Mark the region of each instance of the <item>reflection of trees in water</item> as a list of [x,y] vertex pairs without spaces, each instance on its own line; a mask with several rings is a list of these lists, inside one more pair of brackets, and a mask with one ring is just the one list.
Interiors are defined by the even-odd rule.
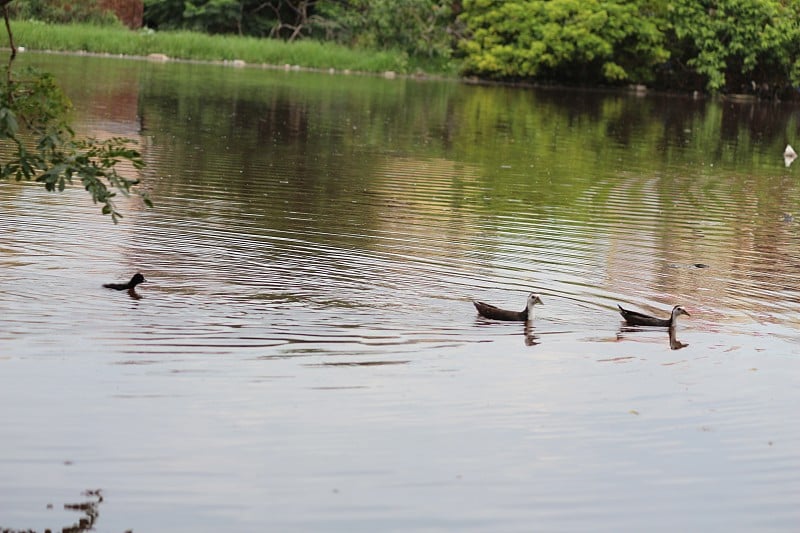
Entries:
[[[800,270],[793,262],[779,260],[793,226],[779,223],[776,214],[795,211],[796,179],[774,175],[784,171],[781,156],[787,141],[797,134],[797,120],[779,104],[746,103],[650,94],[643,98],[617,92],[540,89],[282,72],[189,65],[174,65],[142,76],[139,105],[145,137],[154,141],[144,149],[149,174],[170,176],[154,183],[153,196],[183,196],[182,189],[191,188],[195,198],[229,202],[233,211],[258,217],[266,227],[296,231],[298,226],[326,234],[338,227],[357,228],[360,236],[372,230],[428,231],[430,215],[463,217],[463,228],[472,227],[473,218],[487,215],[491,229],[509,234],[508,242],[523,243],[567,229],[571,236],[598,258],[598,270],[609,274],[596,285],[629,291],[648,286],[665,301],[702,290],[719,295],[730,293],[731,276],[739,280],[747,272],[763,273],[765,278],[782,269]],[[210,201],[190,216],[219,215]],[[708,271],[671,267],[675,264],[712,264]]]
[[[302,175],[322,177],[333,160],[357,154],[363,165],[384,151],[415,153],[423,152],[472,164],[483,164],[489,169],[535,162],[536,169],[548,169],[548,175],[533,171],[529,179],[543,182],[537,193],[568,199],[581,190],[575,187],[576,176],[582,176],[587,186],[609,169],[597,166],[623,160],[628,167],[651,168],[660,161],[672,163],[687,157],[713,158],[715,163],[740,163],[765,143],[776,143],[782,152],[792,113],[773,112],[775,104],[746,104],[654,95],[641,98],[622,93],[478,86],[410,80],[391,81],[364,77],[351,77],[250,70],[232,73],[229,68],[174,66],[175,76],[152,79],[141,87],[140,112],[150,131],[164,138],[171,133],[187,141],[171,147],[174,156],[163,162],[177,170],[203,169],[224,153],[238,154],[244,165],[264,163],[289,154],[306,167]],[[573,157],[580,153],[597,153],[599,157]],[[561,189],[562,177],[568,178],[569,186]],[[520,161],[521,145],[528,161]]]
[[[65,526],[61,529],[62,533],[81,533],[95,530],[94,526],[99,516],[99,506],[104,500],[100,489],[88,490],[81,494],[87,498],[86,502],[68,504],[64,504],[64,509],[81,513],[82,515],[77,522],[69,526]],[[36,533],[35,530],[27,529],[23,530],[11,529],[0,526],[1,533]],[[53,505],[48,503],[47,508],[52,509]],[[49,529],[44,531],[50,531]]]

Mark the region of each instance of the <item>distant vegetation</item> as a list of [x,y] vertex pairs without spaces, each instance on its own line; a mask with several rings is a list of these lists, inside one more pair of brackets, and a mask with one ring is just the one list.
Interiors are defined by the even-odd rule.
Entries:
[[[420,68],[504,81],[590,85],[644,84],[665,90],[752,93],[767,97],[790,97],[800,83],[800,0],[502,0],[130,0],[143,3],[143,23],[156,33],[150,40],[123,38],[137,43],[140,53],[154,51],[181,57],[208,59],[242,59],[253,62],[298,63],[307,66],[412,72]],[[15,0],[12,4],[16,18],[63,22],[67,19],[95,23],[107,21],[109,11],[99,8],[104,0]],[[324,51],[334,43],[355,52],[351,57],[339,50],[329,55]],[[295,48],[312,42],[325,44],[298,53]],[[375,65],[365,65],[364,55],[378,57]],[[207,34],[227,36],[217,40],[203,40]],[[272,43],[268,52],[258,49],[264,41]],[[72,47],[72,42],[50,47]],[[79,45],[97,45],[87,40]],[[353,59],[357,64],[342,66]]]
[[497,79],[542,80],[588,84],[643,83],[669,89],[759,93],[764,96],[791,95],[800,78],[800,0],[720,0],[704,2],[687,0],[464,0],[460,20],[466,24],[466,37],[459,42],[464,55],[463,72]]
[[98,0],[74,0],[69,2],[61,0],[13,0],[8,7],[11,16],[18,19],[30,19],[53,23],[71,23],[76,22],[102,24],[117,24],[117,18],[113,13],[103,8]]
[[412,71],[415,67],[406,56],[388,51],[367,52],[329,43],[307,40],[290,43],[281,40],[227,35],[211,35],[183,30],[158,32],[144,30],[137,32],[118,27],[99,26],[90,24],[55,25],[34,21],[15,21],[14,26],[15,39],[19,45],[35,50],[72,51],[145,56],[152,53],[164,54],[172,58],[215,61],[242,60],[248,63],[281,65],[288,64],[314,68],[332,68],[371,72],[395,71],[400,72]]

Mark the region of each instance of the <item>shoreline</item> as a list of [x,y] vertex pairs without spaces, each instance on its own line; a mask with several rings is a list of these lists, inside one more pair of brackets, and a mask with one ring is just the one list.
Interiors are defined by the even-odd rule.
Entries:
[[[172,57],[161,53],[153,53],[146,55],[117,54],[106,52],[92,52],[84,50],[75,51],[46,49],[46,50],[31,49],[19,47],[16,54],[38,54],[57,55],[80,56],[150,62],[155,63],[170,63],[193,64],[221,66],[231,68],[245,68],[280,71],[304,72],[337,75],[382,77],[386,79],[404,79],[466,82],[467,79],[459,76],[451,76],[421,72],[410,74],[389,70],[378,72],[351,69],[311,67],[287,63],[282,65],[278,64],[247,62],[241,59],[227,60],[213,60]],[[11,49],[6,46],[0,47],[0,51],[10,53]]]
[[[247,62],[240,59],[222,60],[193,59],[173,57],[160,53],[153,53],[146,55],[134,55],[103,52],[56,50],[38,50],[19,47],[18,54],[39,54],[81,56],[161,63],[173,63],[211,65],[232,68],[244,68],[291,72],[300,72],[335,75],[377,77],[391,80],[398,79],[451,82],[477,86],[502,86],[521,89],[532,89],[548,91],[572,91],[617,94],[640,97],[653,96],[697,100],[723,101],[730,104],[741,105],[788,103],[794,103],[794,100],[778,100],[762,99],[753,94],[730,93],[713,95],[697,91],[690,93],[658,90],[642,85],[596,87],[550,84],[542,82],[502,81],[479,78],[421,72],[410,74],[388,70],[380,72],[350,69],[312,67],[286,63],[282,64],[259,63]],[[5,46],[0,48],[1,51],[10,53],[11,49]]]

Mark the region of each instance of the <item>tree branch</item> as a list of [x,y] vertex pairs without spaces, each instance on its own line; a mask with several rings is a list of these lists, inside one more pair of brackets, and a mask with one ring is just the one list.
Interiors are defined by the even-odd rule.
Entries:
[[11,51],[7,72],[7,79],[10,84],[12,80],[11,69],[12,63],[16,56],[17,50],[13,38],[7,4],[12,0],[0,0],[0,6],[2,6],[5,23],[9,39],[9,43]]

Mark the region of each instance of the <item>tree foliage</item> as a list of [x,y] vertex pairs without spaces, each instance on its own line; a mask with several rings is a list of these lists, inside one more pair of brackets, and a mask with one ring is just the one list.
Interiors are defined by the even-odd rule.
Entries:
[[668,55],[657,19],[648,15],[646,1],[601,0],[465,0],[462,18],[470,34],[461,46],[466,54],[464,70],[468,73],[508,79],[532,78],[583,82],[616,81],[644,81],[649,78],[653,66],[665,60]]
[[531,79],[595,83],[600,82],[648,82],[656,80],[661,87],[670,88],[740,91],[743,87],[776,89],[800,83],[800,0],[632,0],[465,0],[461,18],[470,33],[460,44],[465,55],[464,72],[500,79]]
[[405,0],[401,2],[394,0],[321,0],[318,5],[315,27],[324,30],[324,38],[353,46],[380,49],[398,49],[412,56],[421,56],[450,58],[460,29],[455,16],[459,13],[458,3],[444,0]]
[[[729,92],[754,92],[764,95],[788,95],[800,82],[800,0],[222,0],[145,0],[145,24],[156,29],[189,29],[203,32],[289,39],[310,38],[363,48],[404,52],[408,64],[417,59],[428,65],[437,64],[443,71],[453,71],[456,62],[465,74],[500,80],[542,81],[590,85],[644,83],[664,89],[697,90]],[[102,0],[18,0],[13,4],[19,15],[59,21],[72,12],[72,20],[88,17]]]
[[163,29],[187,29],[216,34],[235,34],[262,37],[284,38],[292,40],[310,32],[315,8],[317,0],[145,0],[144,22],[152,28]]
[[707,89],[714,91],[724,89],[740,91],[744,88],[777,87],[800,82],[800,1],[752,0],[730,0],[710,2],[699,2],[692,0],[672,0],[668,5],[667,15],[670,38],[674,36],[672,49],[673,63],[677,75],[688,71],[703,78]]
[[9,4],[10,15],[16,18],[39,20],[45,22],[61,23],[86,22],[101,24],[118,24],[119,22],[115,15],[104,9],[99,5],[98,0],[17,0]]
[[450,57],[453,47],[458,2],[450,0],[196,0],[145,0],[145,22],[151,27],[159,29],[191,29],[209,33],[237,33],[241,35],[282,38],[292,40],[301,37],[311,37],[365,48],[402,50],[410,55],[430,57]]

